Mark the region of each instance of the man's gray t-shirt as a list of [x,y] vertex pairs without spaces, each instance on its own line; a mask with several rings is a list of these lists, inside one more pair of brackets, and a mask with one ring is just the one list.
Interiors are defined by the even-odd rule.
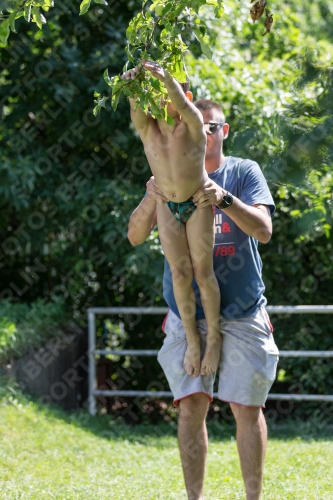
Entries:
[[[218,281],[221,293],[221,315],[226,318],[240,318],[252,314],[258,306],[266,304],[266,299],[263,295],[265,288],[262,278],[262,262],[258,250],[258,241],[244,233],[227,215],[227,210],[223,211],[214,206],[215,240],[213,257],[215,274]],[[231,193],[247,205],[261,204],[269,207],[271,214],[275,211],[274,202],[262,172],[256,162],[235,157],[227,157],[219,168],[208,176],[214,182]],[[180,317],[174,296],[170,268],[166,259],[163,280],[163,295],[170,309]],[[200,299],[200,293],[197,285],[194,280],[193,284],[197,302],[196,319],[205,318]]]

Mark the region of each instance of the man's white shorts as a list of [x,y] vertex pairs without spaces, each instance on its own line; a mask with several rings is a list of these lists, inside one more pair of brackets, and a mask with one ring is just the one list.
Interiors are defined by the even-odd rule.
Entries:
[[[260,305],[254,314],[238,319],[221,319],[221,330],[223,338],[219,370],[218,399],[243,405],[263,407],[269,391],[275,379],[279,353],[272,334],[272,327],[266,309]],[[183,366],[183,362],[186,349],[186,335],[181,320],[170,310],[163,325],[166,336],[163,345],[158,354],[158,360],[164,371],[174,397],[174,403],[177,407],[180,400],[192,394],[199,393],[204,393],[212,400],[214,382],[216,373],[195,378],[187,374]],[[197,320],[197,329],[201,339],[201,353],[203,357],[206,340],[206,320]]]

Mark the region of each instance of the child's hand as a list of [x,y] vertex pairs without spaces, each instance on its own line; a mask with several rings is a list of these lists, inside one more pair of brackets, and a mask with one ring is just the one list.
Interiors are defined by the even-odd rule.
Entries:
[[139,65],[134,68],[125,72],[121,75],[121,79],[124,80],[134,80],[138,75],[141,71],[142,69],[143,68]]
[[156,62],[149,60],[144,60],[143,59],[142,64],[153,76],[157,78],[161,81],[163,82],[169,78],[171,78],[169,74],[161,65]]

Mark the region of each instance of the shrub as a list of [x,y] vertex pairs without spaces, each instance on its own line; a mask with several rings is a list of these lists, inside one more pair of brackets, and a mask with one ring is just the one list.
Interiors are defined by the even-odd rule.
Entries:
[[0,366],[6,364],[12,359],[17,359],[44,346],[47,341],[56,337],[58,331],[57,326],[65,323],[68,318],[63,303],[48,303],[44,300],[40,298],[30,305],[23,303],[12,303],[9,301],[0,301]]

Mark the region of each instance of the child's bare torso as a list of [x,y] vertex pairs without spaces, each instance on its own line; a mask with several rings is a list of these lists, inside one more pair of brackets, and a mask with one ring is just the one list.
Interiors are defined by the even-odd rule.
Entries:
[[151,122],[141,137],[149,164],[155,179],[156,183],[165,196],[171,201],[181,202],[189,199],[204,183],[208,177],[204,167],[204,163],[206,147],[206,137],[204,131],[196,129],[193,133],[189,128],[186,123],[181,120],[177,125],[169,125],[164,121],[151,120]]

